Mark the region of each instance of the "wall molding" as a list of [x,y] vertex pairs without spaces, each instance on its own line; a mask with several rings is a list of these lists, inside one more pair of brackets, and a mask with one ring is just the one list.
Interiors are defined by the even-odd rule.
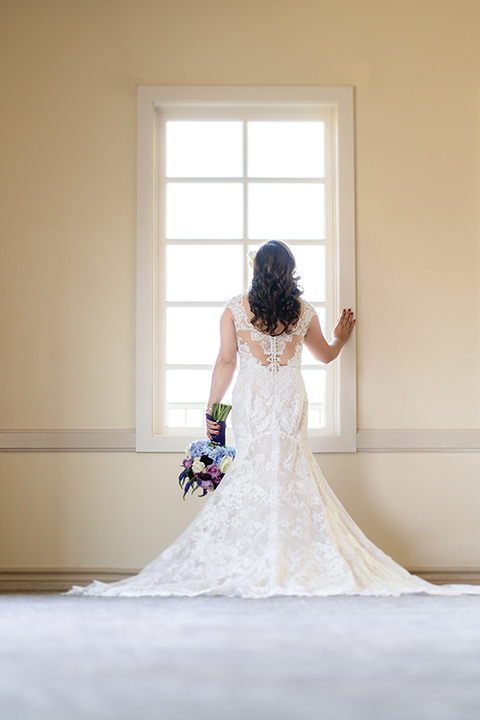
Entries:
[[8,430],[0,432],[0,451],[35,452],[44,451],[53,452],[135,452],[135,430],[121,429],[115,430],[111,429],[99,430]]
[[[0,593],[11,592],[63,592],[70,589],[72,585],[87,585],[95,579],[108,583],[124,579],[138,573],[140,569],[86,568],[11,568],[7,569],[0,569]],[[480,585],[480,567],[465,567],[461,568],[443,567],[421,567],[408,569],[411,573],[435,584],[469,584]]]
[[420,577],[425,580],[432,583],[441,585],[446,584],[467,584],[480,585],[480,567],[465,567],[461,568],[443,567],[420,567],[416,568],[408,568],[409,572]]
[[[136,434],[134,429],[123,429],[83,430],[8,430],[0,431],[0,452],[135,452],[136,442]],[[358,430],[357,435],[357,451],[373,453],[433,453],[446,452],[451,453],[480,452],[480,430],[413,430]]]
[[10,568],[8,569],[0,569],[0,592],[62,592],[68,590],[74,585],[87,585],[95,579],[109,583],[124,579],[138,573],[139,569],[86,568]]
[[409,452],[432,453],[447,452],[451,453],[462,452],[480,452],[480,430],[421,430],[414,429],[410,430],[361,430],[357,432],[357,452],[375,452],[386,453]]

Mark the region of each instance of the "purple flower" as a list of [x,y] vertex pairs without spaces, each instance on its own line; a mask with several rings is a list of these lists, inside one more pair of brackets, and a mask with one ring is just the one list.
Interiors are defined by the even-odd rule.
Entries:
[[210,489],[214,489],[214,483],[210,480],[200,480],[198,483],[200,486],[201,487],[207,490]]
[[212,464],[208,466],[207,471],[209,474],[213,479],[220,478],[221,474],[220,470],[218,466],[214,464]]
[[190,458],[185,458],[183,461],[183,466],[187,469],[189,469],[193,463],[193,460]]

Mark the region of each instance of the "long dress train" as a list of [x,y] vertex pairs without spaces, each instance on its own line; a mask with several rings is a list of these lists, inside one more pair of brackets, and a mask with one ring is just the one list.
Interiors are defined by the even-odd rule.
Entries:
[[227,303],[235,322],[240,363],[238,378],[233,391],[232,423],[237,451],[236,457],[217,489],[212,493],[195,519],[169,547],[135,576],[111,584],[95,581],[86,587],[75,586],[66,594],[100,596],[180,596],[217,595],[256,598],[287,595],[301,596],[354,595],[394,596],[409,593],[440,595],[480,594],[480,585],[435,585],[411,574],[371,542],[354,522],[326,482],[308,446],[307,427],[307,398],[301,371],[301,354],[304,338],[316,310],[304,301],[301,317],[290,335],[272,337],[261,333],[248,322],[246,295],[239,295]]

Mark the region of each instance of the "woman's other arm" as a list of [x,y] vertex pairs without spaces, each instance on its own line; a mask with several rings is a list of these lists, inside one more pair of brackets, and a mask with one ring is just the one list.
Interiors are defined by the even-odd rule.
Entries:
[[[237,345],[234,321],[231,310],[227,308],[222,315],[220,323],[220,350],[213,371],[211,389],[207,407],[210,414],[212,404],[221,402],[225,393],[232,382],[237,360]],[[217,435],[218,424],[207,419],[207,435],[211,439],[212,433]]]
[[348,340],[352,332],[356,322],[353,312],[350,309],[344,310],[332,333],[332,340],[329,344],[323,335],[319,322],[318,317],[314,316],[305,337],[305,344],[308,349],[316,359],[326,364],[330,362],[336,358],[345,344]]

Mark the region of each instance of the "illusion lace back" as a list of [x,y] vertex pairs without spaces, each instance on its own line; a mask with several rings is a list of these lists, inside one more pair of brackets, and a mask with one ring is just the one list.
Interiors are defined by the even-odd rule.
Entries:
[[256,330],[248,320],[246,294],[231,299],[226,306],[232,313],[236,329],[240,367],[233,393],[232,419],[237,455],[218,488],[212,493],[195,519],[173,544],[135,576],[110,584],[95,581],[84,589],[74,585],[69,594],[116,596],[220,595],[259,598],[277,595],[320,596],[333,595],[399,595],[405,593],[451,594],[480,593],[480,586],[455,585],[437,586],[412,575],[368,540],[343,507],[326,482],[309,448],[307,433],[307,398],[301,372],[301,352],[304,338],[315,312],[310,303],[303,303],[302,314],[291,334],[271,337]]

